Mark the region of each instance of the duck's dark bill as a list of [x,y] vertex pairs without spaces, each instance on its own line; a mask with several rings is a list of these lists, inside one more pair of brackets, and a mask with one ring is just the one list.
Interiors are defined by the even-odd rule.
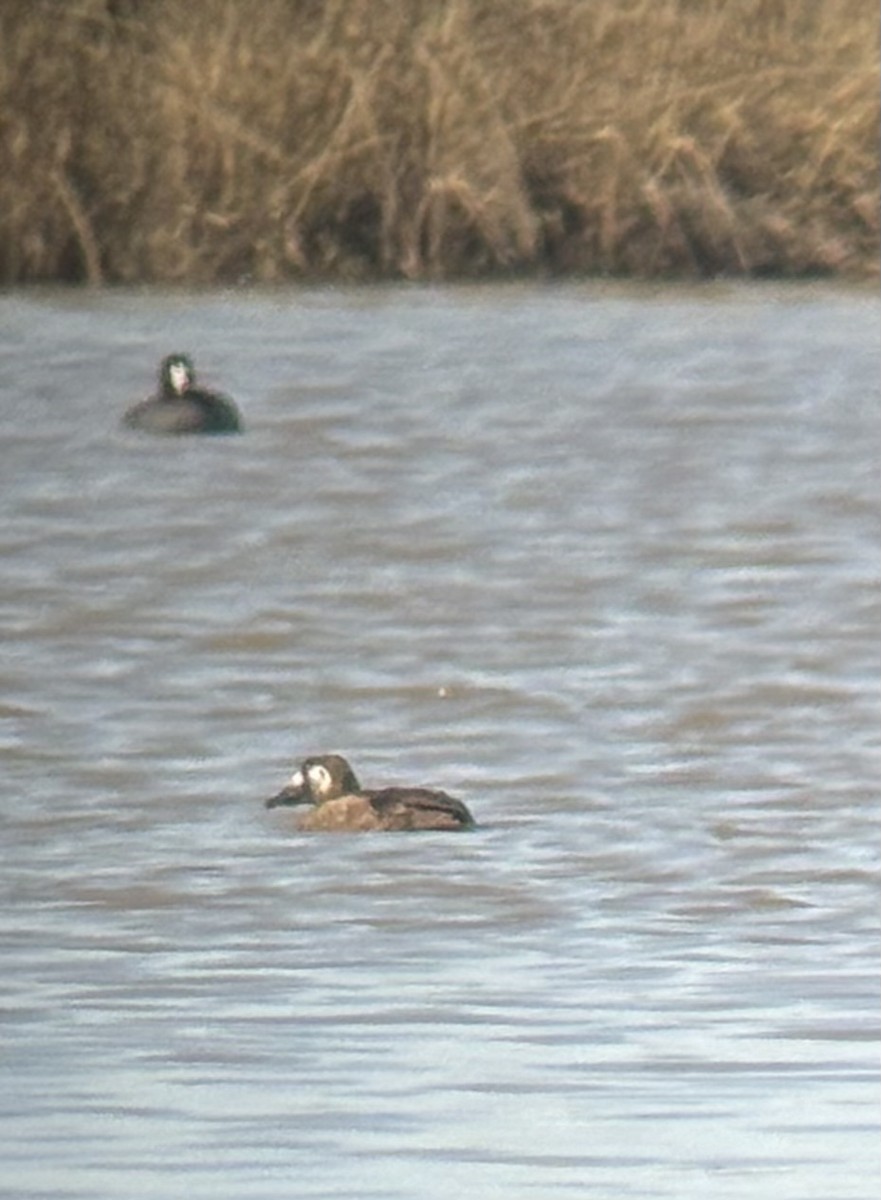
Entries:
[[267,808],[279,806],[293,806],[311,804],[312,800],[306,788],[302,786],[287,786],[264,803]]

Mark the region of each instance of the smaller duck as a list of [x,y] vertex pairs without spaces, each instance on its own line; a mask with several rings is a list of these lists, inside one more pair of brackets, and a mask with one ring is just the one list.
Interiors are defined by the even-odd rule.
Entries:
[[242,432],[242,422],[235,404],[229,397],[196,386],[195,370],[191,358],[183,354],[172,354],[164,358],[159,369],[159,391],[151,397],[132,406],[124,415],[123,422],[125,426],[156,434],[222,434]]
[[301,830],[345,832],[424,830],[456,831],[474,828],[476,821],[463,803],[441,791],[417,787],[391,787],[375,790],[363,789],[346,759],[335,754],[305,758],[285,788],[265,803],[267,808],[279,806],[311,806],[297,823]]

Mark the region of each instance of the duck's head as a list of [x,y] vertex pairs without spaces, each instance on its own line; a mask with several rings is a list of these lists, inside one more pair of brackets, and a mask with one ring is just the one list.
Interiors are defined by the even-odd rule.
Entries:
[[195,383],[195,372],[192,360],[189,356],[182,354],[172,354],[165,357],[161,362],[159,375],[162,394],[170,397],[183,395]]
[[343,757],[334,754],[305,758],[291,777],[288,783],[278,794],[266,801],[266,807],[308,805],[316,805],[360,790],[360,785],[351,767]]

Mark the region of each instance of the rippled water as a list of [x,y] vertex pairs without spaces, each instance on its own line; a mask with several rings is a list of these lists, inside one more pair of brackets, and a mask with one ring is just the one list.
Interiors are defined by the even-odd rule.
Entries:
[[[19,1200],[453,1198],[635,1197],[656,1200],[874,1200],[878,1189],[878,427],[879,303],[873,295],[822,288],[710,288],[697,292],[526,286],[459,290],[405,288],[218,294],[37,292],[0,295],[3,523],[2,863],[3,1039],[0,1194]],[[344,751],[367,783],[425,782],[463,797],[482,823],[473,835],[305,836],[263,805],[303,753]],[[149,391],[159,357],[189,349],[206,382],[233,394],[249,426],[243,438],[153,440],[118,428],[124,406]]]

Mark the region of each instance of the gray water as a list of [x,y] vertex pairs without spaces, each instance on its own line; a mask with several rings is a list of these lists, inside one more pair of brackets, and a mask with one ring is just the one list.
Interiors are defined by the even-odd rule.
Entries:
[[[648,1200],[876,1200],[879,1182],[878,777],[878,299],[827,287],[713,287],[697,291],[520,286],[215,293],[29,292],[0,295],[3,556],[0,1195],[18,1200],[380,1200],[618,1198]],[[305,753],[343,751],[368,786],[400,781],[441,787],[468,802],[481,824],[473,834],[307,836],[263,806]],[[156,440],[118,428],[123,408],[150,391],[160,356],[190,350],[205,383],[233,394],[248,424],[243,438]]]

